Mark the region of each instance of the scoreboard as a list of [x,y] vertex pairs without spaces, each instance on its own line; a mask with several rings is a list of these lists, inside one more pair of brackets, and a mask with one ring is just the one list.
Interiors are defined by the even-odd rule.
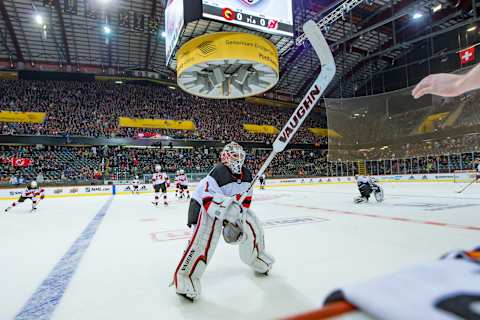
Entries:
[[184,19],[184,0],[168,0],[165,12],[165,39],[166,57],[167,65],[170,60],[180,36],[183,27],[185,22]]
[[293,17],[292,0],[202,0],[203,13],[203,17],[238,25],[243,27],[255,29],[267,33],[288,36],[293,36]]
[[167,0],[165,12],[165,34],[166,64],[170,66],[170,62],[174,60],[178,45],[182,42],[183,33],[189,24],[203,19],[220,21],[229,24],[236,25],[243,28],[257,30],[265,33],[288,37],[293,37],[294,33],[293,22],[293,7],[292,0]]

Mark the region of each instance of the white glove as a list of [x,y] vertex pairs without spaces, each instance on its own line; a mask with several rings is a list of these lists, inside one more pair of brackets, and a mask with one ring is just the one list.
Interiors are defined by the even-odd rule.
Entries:
[[217,197],[212,200],[212,203],[209,208],[207,212],[210,215],[219,219],[223,221],[227,221],[234,224],[241,219],[241,215],[243,211],[243,207],[235,198],[229,197]]

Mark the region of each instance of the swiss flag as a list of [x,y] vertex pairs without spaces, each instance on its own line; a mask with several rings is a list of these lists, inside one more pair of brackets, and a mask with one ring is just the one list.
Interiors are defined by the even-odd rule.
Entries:
[[31,159],[27,158],[19,158],[13,157],[12,159],[11,157],[11,162],[14,167],[26,167],[30,166],[33,162]]
[[463,65],[473,61],[475,61],[475,47],[471,47],[471,48],[466,49],[459,52],[459,54],[461,65]]

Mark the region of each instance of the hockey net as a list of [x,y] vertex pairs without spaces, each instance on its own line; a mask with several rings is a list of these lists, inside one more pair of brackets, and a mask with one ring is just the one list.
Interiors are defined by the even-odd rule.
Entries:
[[[454,180],[453,178],[454,183],[462,183],[467,184],[465,183],[470,183],[476,179],[477,175],[475,170],[455,170],[454,173]],[[480,183],[480,180],[477,180],[476,183]]]

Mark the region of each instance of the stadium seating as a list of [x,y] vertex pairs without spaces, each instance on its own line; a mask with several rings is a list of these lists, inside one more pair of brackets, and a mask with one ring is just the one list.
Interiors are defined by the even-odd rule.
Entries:
[[[0,123],[0,134],[59,135],[98,137],[134,137],[146,131],[153,132],[179,139],[223,140],[271,142],[276,136],[247,133],[241,125],[247,123],[266,125],[272,125],[280,129],[290,117],[293,109],[250,104],[243,101],[224,101],[199,98],[160,85],[116,84],[112,81],[81,82],[69,81],[0,81],[0,109],[10,111],[47,112],[46,122],[39,124]],[[118,117],[126,117],[146,119],[192,120],[196,125],[196,131],[125,128],[118,127]],[[325,137],[317,137],[308,131],[308,127],[326,127],[326,120],[324,116],[314,113],[307,120],[305,124],[295,138],[296,143],[326,143]]]
[[[40,173],[46,182],[72,181],[76,182],[98,180],[124,180],[131,179],[136,175],[142,177],[150,175],[153,171],[156,164],[162,165],[165,171],[172,174],[179,169],[183,169],[190,174],[205,175],[219,160],[219,150],[211,148],[186,149],[150,148],[103,147],[71,147],[4,146],[0,148],[0,160],[3,164],[0,169],[0,181],[7,184],[12,176],[18,178],[22,177],[26,181],[37,178]],[[353,162],[328,162],[326,151],[300,150],[289,150],[277,155],[266,173],[271,177],[312,176],[351,176],[358,172],[357,163]],[[389,174],[442,173],[471,169],[474,158],[480,157],[480,152],[422,157],[394,160],[367,161],[367,172],[382,175]],[[269,154],[269,150],[247,150],[246,165],[254,171],[258,170]],[[10,160],[12,157],[32,159],[33,164],[28,167],[14,167]]]

